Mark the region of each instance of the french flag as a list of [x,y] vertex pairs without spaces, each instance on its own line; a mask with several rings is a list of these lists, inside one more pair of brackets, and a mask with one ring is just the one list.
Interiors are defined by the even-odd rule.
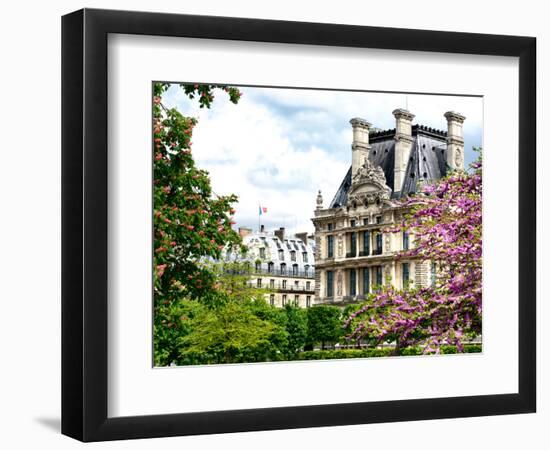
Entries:
[[267,207],[265,207],[259,206],[259,215],[261,215],[267,213]]

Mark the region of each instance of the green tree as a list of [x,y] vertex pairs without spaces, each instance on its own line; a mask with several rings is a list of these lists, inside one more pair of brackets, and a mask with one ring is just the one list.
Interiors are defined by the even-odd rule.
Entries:
[[306,343],[308,330],[307,311],[292,304],[287,304],[284,309],[287,320],[286,321],[286,330],[288,334],[288,359],[296,359],[298,352],[303,348]]
[[191,322],[197,314],[202,314],[206,307],[197,301],[189,300],[172,301],[169,304],[162,307],[162,313],[154,323],[154,366],[165,366],[174,362],[178,362],[180,358],[181,340],[191,332]]
[[307,310],[308,342],[313,345],[320,343],[323,350],[327,342],[337,342],[342,334],[341,312],[338,307],[330,305],[318,305],[312,307]]
[[[287,330],[288,318],[284,310],[270,305],[262,298],[249,303],[249,306],[254,314],[261,319],[269,322],[275,326],[274,330],[269,337],[271,348],[269,352],[269,359],[273,361],[287,360],[290,352],[289,347],[289,334]],[[255,357],[254,357],[255,362],[261,360]]]
[[[154,83],[153,104],[154,182],[154,279],[155,305],[160,305],[181,297],[200,298],[213,287],[214,276],[203,263],[210,258],[218,259],[224,247],[241,245],[241,238],[232,228],[233,205],[237,200],[236,195],[220,196],[213,193],[208,173],[196,166],[192,153],[192,134],[198,119],[182,115],[176,108],[167,109],[162,102],[162,95],[171,85],[167,83]],[[181,84],[181,88],[190,100],[197,98],[201,107],[211,108],[214,97],[214,91],[219,88],[226,92],[233,103],[237,103],[241,94],[236,88],[214,85],[191,85]]]
[[195,316],[190,325],[191,331],[182,338],[182,349],[180,355],[183,361],[189,361],[193,363],[227,363],[261,361],[270,360],[273,355],[274,349],[270,340],[271,335],[276,331],[276,325],[269,321],[260,319],[253,311],[248,303],[229,302],[225,305],[211,309],[204,309]]
[[[209,267],[208,261],[219,258],[223,248],[241,246],[241,238],[232,228],[233,205],[237,200],[236,196],[217,196],[212,190],[208,173],[196,167],[192,153],[192,132],[197,123],[196,118],[183,116],[176,108],[169,109],[162,103],[162,96],[171,85],[167,83],[155,83],[152,112],[154,172],[153,196],[154,250],[154,364],[166,365],[178,358],[182,338],[189,333],[189,325],[180,321],[179,316],[186,316],[187,308],[196,308],[196,305],[186,305],[181,302],[196,299],[211,299],[217,297],[212,293],[218,276]],[[226,92],[233,103],[237,103],[240,97],[238,89],[226,86],[208,85],[190,85],[180,84],[181,88],[190,100],[197,99],[201,107],[209,108],[214,98],[214,91],[220,89]]]

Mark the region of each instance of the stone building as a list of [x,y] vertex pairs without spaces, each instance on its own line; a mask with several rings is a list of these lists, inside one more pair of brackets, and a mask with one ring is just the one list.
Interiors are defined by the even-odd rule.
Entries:
[[250,276],[250,282],[253,286],[263,289],[267,289],[266,300],[272,305],[281,307],[287,304],[294,304],[301,307],[310,307],[313,303],[315,288],[315,275],[314,242],[313,236],[306,233],[298,233],[294,235],[287,234],[285,228],[281,228],[273,232],[266,231],[262,225],[259,232],[253,232],[250,228],[240,227],[239,232],[248,251],[244,257],[232,254],[226,255],[226,259],[238,260],[248,265],[248,272]]
[[465,117],[455,112],[444,113],[447,123],[447,131],[442,131],[419,125],[412,125],[414,115],[403,109],[393,111],[396,122],[395,129],[382,131],[373,129],[367,121],[357,118],[350,120],[353,131],[353,139],[351,147],[351,166],[334,197],[326,209],[323,205],[323,199],[320,190],[317,199],[317,206],[312,220],[315,227],[316,266],[315,285],[315,303],[327,303],[344,304],[359,301],[379,286],[389,282],[399,289],[409,286],[425,286],[432,282],[436,268],[428,261],[396,259],[396,254],[414,244],[413,231],[401,233],[385,231],[400,220],[405,210],[395,202],[405,196],[416,192],[422,183],[431,182],[445,176],[450,169],[464,169],[464,143],[462,127]]

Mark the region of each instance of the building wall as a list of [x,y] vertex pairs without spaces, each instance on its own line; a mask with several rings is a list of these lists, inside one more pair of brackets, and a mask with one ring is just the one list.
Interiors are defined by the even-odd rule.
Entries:
[[[345,209],[317,211],[315,219],[317,247],[316,272],[318,279],[316,290],[315,303],[350,303],[362,300],[366,294],[375,291],[379,281],[384,285],[390,283],[398,289],[419,286],[427,286],[430,282],[430,263],[417,261],[410,259],[397,258],[398,253],[404,250],[403,232],[394,232],[389,230],[397,224],[403,213],[402,209],[386,205],[369,205],[368,207],[360,206],[349,210]],[[333,272],[333,296],[327,292],[328,271]],[[414,234],[408,232],[408,248],[414,248]],[[329,258],[329,235],[333,240],[333,256]],[[369,239],[368,252],[364,245],[366,232]],[[355,293],[352,287],[353,278],[355,273]],[[381,251],[377,251],[377,243],[382,244]],[[364,270],[368,271],[368,278],[364,274]],[[352,246],[355,239],[355,252]],[[368,289],[364,288],[368,282]],[[382,237],[377,239],[377,234]]]
[[315,277],[301,277],[283,276],[264,274],[252,274],[249,282],[251,286],[266,290],[265,297],[266,301],[274,306],[281,307],[290,304],[305,308],[314,305],[315,289]]
[[250,272],[250,285],[266,292],[264,296],[267,302],[281,308],[286,304],[294,304],[303,308],[311,306],[314,302],[316,282],[315,261],[315,242],[312,235],[308,237],[306,233],[294,235],[288,235],[282,227],[274,232],[261,230],[257,232],[241,228],[240,230],[243,242],[247,249],[247,255],[240,255],[230,252],[225,255],[226,260],[237,261],[247,264]]

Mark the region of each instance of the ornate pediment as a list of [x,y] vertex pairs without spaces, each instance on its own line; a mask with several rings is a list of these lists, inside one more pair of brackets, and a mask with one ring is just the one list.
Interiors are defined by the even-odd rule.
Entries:
[[385,175],[381,167],[373,165],[368,158],[366,158],[364,164],[358,169],[356,174],[352,177],[352,185],[359,181],[365,180],[372,181],[385,185],[386,181]]
[[391,189],[387,186],[384,172],[380,166],[374,166],[367,158],[364,164],[358,170],[352,178],[352,184],[347,200],[348,206],[354,207],[360,204],[367,206],[370,204],[389,201],[391,193]]

